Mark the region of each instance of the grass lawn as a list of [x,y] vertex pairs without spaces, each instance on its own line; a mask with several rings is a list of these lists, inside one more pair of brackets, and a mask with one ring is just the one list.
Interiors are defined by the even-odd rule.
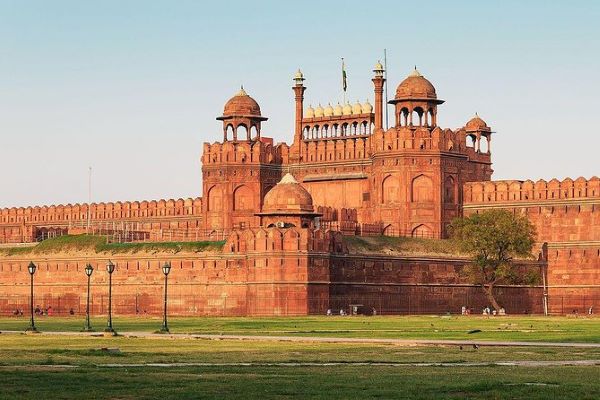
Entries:
[[[352,337],[414,339],[445,339],[535,341],[555,341],[600,343],[600,318],[585,318],[526,316],[493,317],[473,316],[410,316],[340,317],[311,316],[306,317],[256,318],[247,317],[185,318],[171,318],[169,325],[173,333],[237,334],[248,335],[322,336],[335,337]],[[83,327],[84,321],[83,317],[38,317],[35,324],[41,331],[78,331]],[[158,330],[161,324],[161,318],[114,317],[113,324],[117,331],[143,331],[152,332]],[[0,317],[0,330],[24,330],[30,321],[25,317]],[[92,325],[100,332],[107,322],[104,318],[93,318]],[[480,332],[468,333],[475,330]]]
[[82,235],[67,235],[45,240],[33,246],[15,247],[4,247],[0,248],[0,255],[5,256],[18,256],[35,255],[54,254],[68,252],[91,252],[102,254],[143,253],[151,253],[162,252],[174,254],[181,252],[189,252],[194,253],[206,251],[221,251],[224,241],[173,242],[125,243],[107,243],[107,239],[103,236],[99,236],[80,234]]
[[[305,398],[328,399],[336,398],[353,399],[376,398],[455,399],[523,398],[536,399],[600,399],[600,348],[499,347],[485,346],[476,349],[471,346],[404,346],[389,344],[352,343],[329,343],[238,340],[174,339],[167,337],[105,337],[12,334],[0,333],[0,399],[150,399],[247,398],[274,399]],[[508,317],[504,318],[409,316],[405,317],[311,317],[285,318],[173,318],[170,323],[174,332],[368,337],[556,340],[599,342],[600,319],[552,317]],[[138,318],[116,318],[113,325],[121,331],[155,331],[160,325],[160,319]],[[79,330],[83,322],[81,318],[38,318],[38,324],[41,330]],[[586,366],[520,365],[505,366],[492,363],[512,361],[547,362],[595,360],[595,365]],[[27,318],[2,318],[0,324],[1,329],[25,329]],[[94,319],[95,328],[102,330],[105,319]],[[470,329],[482,329],[481,333],[467,334]],[[445,365],[422,365],[426,363],[441,363]]]
[[[465,366],[469,362],[482,362],[526,360],[600,360],[600,349],[491,347],[461,349],[457,346],[407,346],[356,344],[268,342],[224,340],[66,337],[62,336],[0,334],[0,399],[80,399],[134,399],[251,398],[272,399],[295,398],[344,398],[348,399],[381,398],[468,398],[595,399],[600,396],[599,366]],[[138,364],[175,363],[254,363],[250,365],[221,365],[158,367]],[[409,363],[445,362],[451,366],[413,366]],[[297,365],[264,365],[273,362],[301,363]],[[118,352],[106,352],[102,348],[118,349]],[[341,365],[325,365],[329,362],[341,362]],[[301,365],[307,362],[324,365]],[[370,365],[355,365],[356,361]],[[396,365],[380,365],[385,362]]]
[[332,399],[401,398],[424,399],[498,399],[502,398],[553,399],[597,399],[600,395],[597,367],[543,368],[482,367],[476,369],[465,367],[425,367],[421,368],[401,367],[371,367],[342,366],[333,368],[323,367],[203,367],[170,369],[154,368],[114,370],[99,368],[85,368],[74,370],[52,370],[43,368],[32,370],[2,370],[2,399],[83,399],[197,399],[201,398],[220,399],[282,399],[297,398]]

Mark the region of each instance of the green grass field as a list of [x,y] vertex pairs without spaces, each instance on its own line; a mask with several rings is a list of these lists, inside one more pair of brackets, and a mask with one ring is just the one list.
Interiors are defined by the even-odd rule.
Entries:
[[107,243],[107,237],[81,234],[82,235],[67,235],[45,240],[33,246],[15,247],[0,247],[0,256],[17,256],[38,255],[55,254],[65,252],[91,252],[99,254],[113,254],[154,253],[159,252],[164,253],[175,254],[181,252],[197,253],[207,251],[220,252],[225,241],[171,242],[127,243]]
[[[527,398],[532,399],[595,399],[600,397],[600,348],[529,347],[459,346],[425,346],[359,343],[329,343],[241,340],[173,339],[169,337],[117,337],[61,336],[49,334],[30,335],[0,332],[0,399],[145,399],[250,398],[273,399],[307,398],[326,399],[338,398],[351,399],[380,398],[451,399]],[[173,332],[220,333],[226,334],[349,337],[446,338],[589,342],[600,343],[600,319],[580,318],[509,317],[505,318],[412,316],[408,317],[369,317],[227,318],[178,318],[171,321]],[[160,326],[160,319],[118,318],[113,323],[118,330],[152,332]],[[82,324],[81,318],[39,318],[39,327],[44,330],[78,330]],[[28,319],[1,318],[0,329],[25,329]],[[534,363],[595,359],[593,365],[559,366]],[[103,330],[105,319],[94,319],[96,329]],[[528,362],[528,365],[497,365],[498,362]],[[467,334],[470,329],[482,329],[481,333]]]
[[[170,318],[169,323],[172,333],[228,334],[257,335],[300,336],[356,337],[412,339],[460,339],[530,341],[555,341],[600,343],[600,318],[586,318],[527,316],[490,317],[476,316],[387,316],[367,317],[312,316],[306,317],[257,318],[241,317]],[[80,331],[85,320],[81,317],[38,317],[35,324],[41,331]],[[139,331],[152,332],[160,329],[161,318],[145,318],[115,317],[112,322],[117,331]],[[25,330],[30,322],[27,317],[0,317],[0,330]],[[101,331],[105,326],[106,318],[92,318],[92,326]],[[474,330],[482,332],[468,333]]]

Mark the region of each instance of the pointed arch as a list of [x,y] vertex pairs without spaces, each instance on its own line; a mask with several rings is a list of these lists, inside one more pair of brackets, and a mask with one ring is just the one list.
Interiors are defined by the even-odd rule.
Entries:
[[430,227],[424,224],[420,224],[413,229],[411,235],[412,237],[427,238],[431,238],[433,237],[433,233]]
[[219,185],[215,185],[208,190],[207,195],[207,211],[221,211],[223,208],[223,191]]
[[233,197],[234,201],[233,207],[235,211],[239,211],[252,210],[254,209],[254,196],[252,191],[249,187],[245,185],[241,185],[235,189]]
[[399,202],[400,198],[400,183],[398,177],[393,175],[389,175],[382,181],[381,192],[381,202],[384,204],[390,204]]
[[429,202],[433,201],[433,184],[432,179],[428,176],[422,174],[416,177],[412,180],[411,187],[411,198],[412,202]]

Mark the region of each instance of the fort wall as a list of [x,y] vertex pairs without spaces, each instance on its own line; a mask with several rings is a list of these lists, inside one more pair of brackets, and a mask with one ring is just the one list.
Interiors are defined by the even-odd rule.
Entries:
[[[89,218],[93,228],[114,226],[115,231],[126,224],[132,229],[139,231],[168,230],[192,230],[201,227],[202,215],[202,199],[198,198],[190,199],[147,201],[92,203],[89,207]],[[76,232],[87,227],[88,213],[88,204],[84,204],[7,208],[0,209],[0,243],[24,243],[36,241],[40,234],[64,234],[70,232]]]
[[494,208],[501,208],[526,216],[536,228],[538,244],[548,243],[548,269],[547,273],[550,311],[558,313],[573,312],[586,312],[590,306],[600,307],[600,181],[596,176],[588,180],[583,178],[545,181],[497,181],[468,183],[464,185],[464,203],[463,208],[466,215]]
[[[260,246],[262,234],[258,232],[241,241],[247,243],[256,238],[257,248],[250,251],[233,238],[224,247],[222,253],[145,255],[131,254],[110,256],[116,267],[113,277],[113,311],[115,315],[162,315],[164,277],[160,269],[164,262],[171,262],[172,268],[169,278],[169,311],[170,315],[219,316],[272,316],[325,314],[328,309],[351,311],[351,305],[359,305],[368,310],[375,309],[378,314],[459,312],[462,306],[471,306],[476,313],[488,305],[479,287],[469,284],[461,277],[460,270],[468,260],[430,257],[373,256],[361,255],[334,255],[314,241],[314,250],[308,252],[284,245],[280,248],[277,240],[267,240]],[[87,277],[84,272],[85,264],[90,263],[96,268],[91,278],[91,301],[93,315],[106,315],[108,300],[108,274],[105,268],[108,255],[56,256],[52,254],[33,258],[38,267],[35,277],[35,304],[43,308],[51,306],[56,314],[68,314],[72,308],[77,316],[85,313]],[[27,271],[28,257],[2,257],[0,261],[0,315],[10,315],[17,309],[27,311],[29,303],[29,275]],[[542,312],[542,287],[498,287],[499,296],[508,313]],[[529,263],[524,267],[540,270],[541,264]],[[271,236],[276,238],[280,233],[274,231]],[[274,245],[276,250],[267,250]]]

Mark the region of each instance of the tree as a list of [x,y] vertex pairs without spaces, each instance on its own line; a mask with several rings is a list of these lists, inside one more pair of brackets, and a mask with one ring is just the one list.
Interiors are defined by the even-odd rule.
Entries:
[[451,237],[456,241],[462,250],[472,255],[472,262],[464,268],[464,272],[473,283],[481,286],[489,302],[497,311],[500,307],[493,293],[497,284],[515,284],[532,283],[536,279],[533,275],[515,267],[513,261],[514,257],[530,258],[536,234],[534,227],[526,217],[515,215],[507,210],[493,209],[462,218],[455,219],[450,226]]

